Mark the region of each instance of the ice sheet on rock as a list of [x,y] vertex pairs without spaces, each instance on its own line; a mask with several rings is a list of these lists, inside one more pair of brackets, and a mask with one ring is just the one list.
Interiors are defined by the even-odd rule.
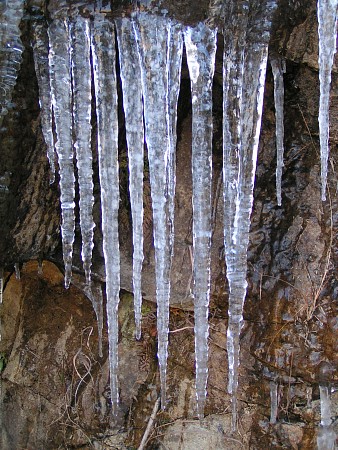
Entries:
[[142,296],[141,278],[143,259],[143,180],[144,158],[144,135],[141,72],[137,41],[133,24],[130,18],[124,18],[116,21],[119,55],[121,79],[122,81],[123,103],[126,125],[126,134],[128,150],[129,168],[129,188],[131,205],[133,228],[133,288],[136,332],[135,333],[137,339],[141,338]]
[[37,21],[33,23],[33,52],[35,68],[39,90],[39,100],[41,111],[41,124],[43,134],[47,148],[47,155],[50,167],[50,181],[52,184],[55,180],[55,156],[53,132],[53,118],[52,103],[50,85],[50,80],[48,59],[49,47],[49,42],[46,23],[41,21]]
[[231,3],[231,23],[225,36],[224,53],[224,100],[223,104],[224,112],[223,124],[224,128],[224,168],[224,228],[227,275],[229,286],[229,315],[227,337],[227,342],[229,373],[228,390],[232,397],[232,428],[236,430],[237,420],[237,401],[240,337],[243,319],[243,309],[247,286],[247,249],[249,241],[250,218],[253,204],[253,192],[262,113],[267,56],[267,50],[270,32],[272,13],[276,6],[276,2],[266,0],[262,2],[257,1],[250,2],[250,11],[248,1],[236,2]]
[[318,22],[319,48],[319,74],[320,86],[319,123],[319,131],[321,155],[321,173],[322,195],[322,200],[326,200],[327,169],[329,150],[329,115],[330,95],[331,73],[334,55],[336,51],[337,27],[337,10],[338,0],[318,0],[317,6]]
[[216,30],[212,30],[200,22],[195,28],[189,27],[185,29],[184,36],[187,59],[191,83],[192,107],[192,166],[193,196],[192,200],[193,208],[193,263],[194,285],[195,345],[196,379],[196,389],[198,409],[198,417],[203,418],[206,398],[206,390],[208,371],[208,336],[209,332],[208,319],[210,288],[211,234],[211,195],[212,161],[212,88],[215,64],[216,42]]
[[54,115],[56,135],[57,135],[56,148],[60,173],[61,210],[62,216],[62,223],[61,227],[63,251],[63,256],[65,268],[65,286],[69,287],[71,277],[75,219],[74,212],[75,185],[72,138],[72,107],[71,84],[70,45],[69,25],[67,19],[61,19],[55,18],[51,23],[48,30],[50,46],[49,61],[52,100]]
[[284,63],[281,58],[272,56],[270,60],[274,81],[274,97],[275,109],[276,131],[277,166],[276,169],[276,181],[277,203],[280,207],[282,203],[282,192],[281,188],[282,178],[284,148],[284,86],[283,73],[285,73]]
[[94,227],[93,216],[93,206],[94,202],[93,191],[93,176],[91,142],[91,75],[90,52],[90,40],[89,19],[78,16],[71,25],[72,43],[71,53],[72,65],[73,107],[73,118],[76,156],[78,173],[78,178],[80,197],[79,201],[80,217],[80,223],[82,239],[82,259],[87,283],[90,284],[93,243],[93,231]]
[[170,39],[177,39],[177,35],[171,35],[172,22],[164,17],[154,16],[143,12],[135,16],[134,24],[139,46],[144,107],[145,126],[149,165],[153,214],[153,223],[155,254],[156,293],[157,307],[158,355],[161,383],[161,405],[163,410],[166,400],[166,373],[168,350],[169,303],[170,295],[170,276],[172,249],[169,191],[175,182],[169,178],[174,176],[173,170],[169,170],[171,141],[169,129],[173,127],[173,122],[169,124],[169,106],[174,104],[173,98],[177,93],[172,94],[168,91],[178,88],[180,82],[168,78],[175,76],[179,77],[179,70],[174,70],[169,67],[172,62],[168,60],[171,46]]
[[7,114],[11,99],[13,89],[16,83],[17,75],[21,64],[22,54],[24,48],[20,38],[21,32],[19,28],[20,22],[23,15],[24,0],[12,0],[10,1],[6,1],[0,13],[0,126],[4,116]]
[[109,346],[110,383],[112,407],[113,413],[116,414],[119,401],[118,386],[118,312],[120,281],[120,258],[118,228],[119,191],[118,162],[118,116],[117,109],[115,36],[113,24],[96,14],[91,29],[91,39],[98,131],[99,174],[100,178],[102,218],[103,248],[105,261],[106,279],[107,311]]

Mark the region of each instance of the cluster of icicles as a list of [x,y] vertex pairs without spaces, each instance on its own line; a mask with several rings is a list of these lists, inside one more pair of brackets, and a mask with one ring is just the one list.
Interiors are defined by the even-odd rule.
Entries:
[[[174,215],[177,102],[180,88],[182,54],[184,45],[190,74],[192,99],[193,257],[195,324],[196,391],[199,418],[203,417],[208,373],[208,314],[210,283],[212,144],[212,87],[215,63],[217,30],[200,23],[194,27],[185,27],[165,17],[137,11],[130,17],[111,21],[98,11],[87,18],[77,15],[70,17],[58,12],[47,27],[45,22],[35,22],[33,48],[40,95],[42,129],[46,143],[53,181],[55,169],[55,149],[59,165],[62,220],[62,237],[66,287],[70,285],[75,222],[75,181],[73,157],[75,152],[80,198],[80,222],[82,238],[82,256],[88,292],[91,288],[91,263],[93,244],[93,178],[91,143],[92,73],[94,82],[102,214],[103,249],[105,261],[111,397],[113,412],[118,408],[118,313],[120,282],[120,264],[118,222],[119,195],[118,160],[118,120],[116,78],[116,52],[115,37],[117,38],[128,151],[133,232],[133,282],[135,309],[136,339],[141,337],[141,274],[143,259],[143,182],[144,142],[147,146],[152,200],[155,256],[158,345],[162,408],[166,403],[166,368],[167,362],[171,263],[174,246]],[[271,21],[277,1],[265,0],[259,3],[259,14],[252,14],[250,0],[234,1],[230,5],[231,22],[224,31],[223,97],[223,132],[224,240],[229,291],[229,315],[227,341],[229,372],[228,390],[232,397],[233,428],[236,422],[240,332],[243,320],[243,307],[246,294],[247,252],[263,100]],[[328,113],[331,70],[335,51],[337,0],[319,0],[318,7],[320,50],[319,54],[321,91],[319,120],[322,155],[322,197],[325,198],[329,126]],[[277,202],[281,205],[281,183],[283,160],[283,66],[280,58],[271,58],[275,85],[277,160]],[[7,66],[1,66],[1,84],[7,83],[7,74],[16,69],[9,59]],[[19,36],[16,15],[13,23]]]

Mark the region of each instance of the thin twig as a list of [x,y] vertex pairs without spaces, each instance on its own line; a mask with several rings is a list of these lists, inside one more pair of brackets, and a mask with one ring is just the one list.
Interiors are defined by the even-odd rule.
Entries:
[[156,401],[154,405],[152,413],[150,417],[145,431],[140,444],[138,448],[138,450],[143,450],[147,441],[149,435],[153,427],[154,423],[160,404],[160,396]]

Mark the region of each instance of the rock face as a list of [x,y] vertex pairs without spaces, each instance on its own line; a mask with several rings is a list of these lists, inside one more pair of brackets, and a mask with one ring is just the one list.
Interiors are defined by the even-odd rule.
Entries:
[[[337,176],[338,110],[338,87],[336,71],[332,75],[329,186],[328,201],[322,204],[320,197],[318,122],[319,89],[317,55],[318,44],[315,1],[303,0],[292,5],[282,0],[275,15],[270,51],[285,56],[285,156],[282,189],[283,205],[277,208],[275,188],[275,122],[272,73],[268,68],[249,249],[248,293],[245,305],[239,387],[239,432],[231,435],[226,343],[228,290],[225,277],[220,180],[222,164],[222,37],[220,33],[214,82],[213,205],[215,223],[212,247],[212,281],[208,394],[205,421],[197,422],[194,383],[194,346],[191,290],[192,279],[191,192],[191,104],[188,71],[184,60],[178,116],[177,179],[175,214],[175,255],[173,264],[168,377],[168,408],[157,415],[145,449],[251,449],[272,448],[305,449],[316,448],[316,436],[320,421],[319,383],[338,384],[337,308],[338,216]],[[77,229],[74,261],[75,283],[66,291],[63,286],[58,183],[49,186],[48,163],[40,123],[37,85],[32,55],[30,17],[45,8],[43,2],[28,1],[26,20],[22,20],[23,61],[13,96],[14,107],[4,119],[0,133],[0,266],[4,268],[4,301],[1,307],[2,339],[0,346],[2,449],[109,448],[134,448],[139,445],[159,394],[159,384],[156,360],[156,316],[151,209],[149,178],[145,175],[145,259],[143,273],[144,306],[142,339],[135,342],[131,293],[132,253],[127,164],[123,122],[120,131],[120,182],[121,304],[119,314],[119,346],[121,405],[119,416],[111,419],[106,324],[103,330],[103,351],[100,357],[98,329],[92,304],[80,288],[84,281],[80,252],[80,237]],[[96,286],[104,288],[104,273],[97,159],[94,154],[95,238],[93,269]],[[166,2],[169,13],[189,25],[214,14],[204,0],[196,13],[188,1]],[[270,423],[270,388],[277,384],[278,403],[276,424]],[[114,14],[128,13],[131,2],[110,2]],[[337,417],[338,399],[336,391],[332,396],[332,416]],[[21,266],[21,280],[15,278],[14,263]],[[323,366],[328,367],[328,379],[322,380]],[[338,436],[337,421],[332,424]],[[42,274],[37,261],[42,261]]]

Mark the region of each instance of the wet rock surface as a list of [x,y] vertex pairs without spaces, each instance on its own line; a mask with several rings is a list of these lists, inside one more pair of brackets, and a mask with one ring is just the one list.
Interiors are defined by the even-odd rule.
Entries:
[[[321,203],[319,166],[317,41],[315,2],[281,2],[276,15],[270,49],[286,57],[285,92],[285,155],[282,188],[283,207],[277,207],[275,188],[275,123],[272,74],[268,68],[249,250],[249,286],[244,315],[245,322],[242,334],[239,398],[239,432],[231,435],[230,400],[227,391],[227,363],[226,340],[228,296],[223,258],[222,205],[219,182],[222,160],[221,124],[222,120],[222,52],[218,51],[214,87],[213,207],[215,220],[212,253],[212,290],[210,314],[210,341],[208,396],[205,421],[200,423],[196,419],[193,319],[191,292],[192,275],[191,204],[191,122],[190,89],[187,68],[183,65],[178,128],[175,258],[173,264],[168,377],[168,408],[158,413],[147,443],[147,449],[234,448],[315,449],[320,417],[319,383],[329,383],[336,389],[338,385],[337,309],[338,291],[337,274],[338,252],[337,232],[338,218],[337,170],[338,156],[338,92],[337,73],[333,74],[331,100],[331,145],[328,201]],[[1,308],[2,340],[0,344],[2,443],[4,449],[106,448],[131,449],[139,445],[159,394],[159,384],[156,357],[156,315],[150,191],[148,173],[145,174],[145,260],[143,272],[143,296],[148,299],[143,308],[143,337],[138,342],[134,338],[131,286],[132,252],[127,163],[123,122],[120,131],[120,183],[121,193],[120,232],[122,279],[120,318],[120,359],[121,413],[113,421],[110,415],[106,325],[103,332],[103,357],[99,356],[96,317],[89,299],[75,284],[67,291],[63,287],[58,184],[49,185],[48,163],[40,125],[37,85],[30,43],[30,20],[22,22],[22,38],[26,48],[13,99],[14,107],[4,119],[0,135],[0,218],[1,222],[0,263],[5,269],[4,303]],[[97,160],[94,154],[95,223],[94,281],[104,289],[104,274]],[[188,23],[194,23],[208,14],[208,1],[197,12],[185,2],[170,2],[170,13]],[[270,382],[277,384],[278,399],[277,424],[270,424]],[[75,245],[74,270],[79,285],[84,282],[80,255],[80,237],[78,229]],[[336,391],[332,396],[332,415],[337,418],[338,398]],[[16,280],[13,267],[17,261],[21,267],[21,280]],[[118,5],[124,13],[130,9],[129,1]],[[28,8],[43,7],[42,2],[29,2]],[[43,274],[39,273],[38,260],[42,261]],[[333,424],[338,435],[337,420]]]

